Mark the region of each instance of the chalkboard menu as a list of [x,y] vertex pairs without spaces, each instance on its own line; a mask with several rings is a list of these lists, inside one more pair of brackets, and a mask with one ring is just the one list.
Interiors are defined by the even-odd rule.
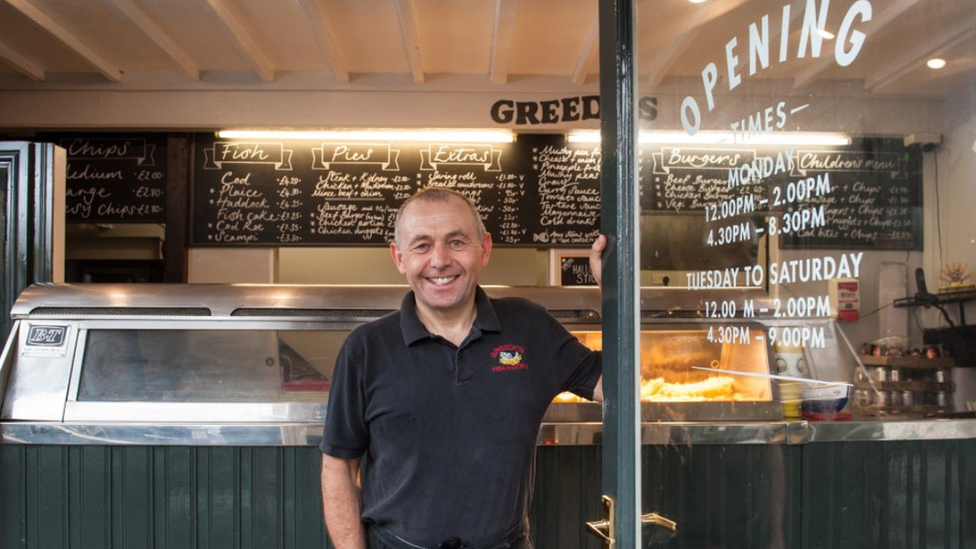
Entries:
[[[807,198],[807,210],[824,211],[826,224],[782,236],[782,247],[812,247],[825,248],[923,250],[922,153],[920,149],[905,149],[901,139],[875,139],[856,142],[853,146],[840,151],[818,150],[797,150],[796,173],[804,180],[822,181],[829,174],[831,186],[829,192],[811,193]],[[794,218],[805,210],[795,208],[792,213]]]
[[641,204],[645,212],[700,212],[720,230],[727,229],[730,236],[746,232],[743,217],[766,216],[769,224],[764,230],[780,238],[780,245],[785,248],[922,249],[922,191],[921,152],[917,149],[906,149],[900,139],[864,138],[845,146],[754,148],[742,146],[662,146],[641,151]]
[[385,245],[392,240],[394,215],[402,202],[422,187],[445,187],[459,191],[474,200],[496,245],[545,247],[589,245],[598,234],[600,205],[600,147],[566,144],[562,136],[522,136],[514,144],[483,144],[424,142],[345,143],[304,140],[274,141],[230,141],[200,135],[194,143],[192,244],[197,245],[230,246],[237,245]]
[[693,211],[703,212],[709,205],[743,196],[757,195],[765,192],[761,178],[752,179],[743,184],[729,185],[729,172],[751,164],[761,155],[758,151],[743,148],[695,145],[677,146],[645,146],[641,148],[639,169],[641,190],[640,203],[644,212],[662,212],[683,213]]
[[[523,135],[513,144],[418,143],[413,142],[349,143],[309,141],[232,141],[201,135],[195,141],[192,243],[205,246],[386,245],[391,239],[395,211],[404,200],[422,187],[439,186],[458,190],[475,201],[497,246],[565,247],[589,246],[599,231],[601,153],[598,145],[567,143],[561,135]],[[778,237],[781,247],[868,249],[922,249],[921,152],[903,147],[900,139],[864,138],[845,146],[754,147],[709,145],[644,145],[640,152],[640,202],[644,215],[692,213],[703,216],[718,245],[762,232]]]
[[66,221],[78,223],[165,223],[165,194],[167,174],[166,134],[120,135],[110,134],[45,136],[67,150],[66,193]]

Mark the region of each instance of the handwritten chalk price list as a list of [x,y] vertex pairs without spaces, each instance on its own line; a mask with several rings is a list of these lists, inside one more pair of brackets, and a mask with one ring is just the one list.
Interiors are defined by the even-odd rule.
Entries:
[[533,241],[543,245],[591,242],[598,234],[601,202],[600,195],[600,180],[601,156],[599,147],[572,147],[560,144],[547,144],[532,149],[532,168],[538,182],[540,230],[533,234]]
[[[922,249],[922,209],[921,152],[917,149],[906,149],[900,139],[864,139],[854,141],[847,150],[797,150],[794,175],[798,185],[814,189],[803,202],[805,207],[793,212],[794,216],[810,211],[812,223],[797,223],[798,229],[791,234],[784,234],[783,247],[814,246],[828,248],[883,249]],[[829,176],[830,193],[815,192],[824,186]]]
[[281,218],[277,225],[278,241],[284,245],[302,242],[303,216],[301,212],[303,190],[301,189],[302,178],[293,176],[284,175],[278,178],[278,189],[277,193],[278,199],[277,207],[281,212]]
[[526,183],[524,174],[504,174],[497,177],[497,186],[499,197],[501,221],[497,235],[498,242],[507,243],[520,243],[525,237],[529,229],[522,223],[519,215],[521,211],[520,204],[526,197]]
[[275,206],[276,200],[275,186],[267,184],[271,175],[264,172],[269,170],[287,173],[290,169],[291,151],[280,144],[252,142],[217,142],[203,151],[205,160],[201,169],[213,171],[218,185],[209,187],[208,206],[212,213],[208,225],[208,239],[215,243],[253,243],[264,242],[278,235],[277,225],[282,222],[283,212]]
[[97,136],[51,136],[52,140],[67,150],[66,188],[66,221],[81,223],[104,222],[115,223],[165,223],[165,193],[167,177],[166,154],[166,137],[157,135],[133,135],[119,136],[110,134]]
[[558,135],[520,136],[517,143],[399,142],[319,142],[311,140],[257,141],[231,141],[198,134],[194,143],[192,242],[197,245],[386,245],[393,237],[395,214],[402,202],[424,187],[444,187],[458,192],[473,200],[495,242],[500,245],[541,247],[589,245],[599,230],[600,155],[598,147],[568,144]]

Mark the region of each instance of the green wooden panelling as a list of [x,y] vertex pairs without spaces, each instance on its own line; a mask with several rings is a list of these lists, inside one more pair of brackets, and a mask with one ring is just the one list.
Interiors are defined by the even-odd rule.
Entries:
[[[644,528],[645,547],[729,548],[758,547],[797,547],[799,531],[791,522],[799,515],[789,503],[798,497],[800,449],[796,447],[756,445],[733,446],[644,446],[642,453],[642,511],[658,513],[679,522],[679,534],[675,537],[655,527]],[[601,454],[598,446],[544,447],[538,451],[536,492],[531,515],[537,549],[578,548],[597,549],[601,546],[596,539],[584,533],[582,523],[599,517]]]
[[792,448],[779,445],[738,445],[734,446],[644,446],[643,465],[644,476],[643,507],[645,512],[654,511],[677,522],[679,526],[678,534],[666,544],[664,531],[653,530],[662,546],[704,548],[763,547],[783,547],[789,531],[787,527],[791,479],[789,462],[796,456]]
[[[679,535],[674,538],[645,529],[648,547],[729,549],[776,547],[814,549],[879,548],[962,549],[976,546],[976,441],[908,441],[904,442],[818,443],[800,446],[737,445],[733,446],[645,446],[642,452],[644,512],[656,511],[679,522]],[[2,444],[0,448],[0,549],[109,549],[230,549],[245,548],[320,549],[328,546],[322,522],[319,489],[319,454],[316,448],[29,446]],[[583,522],[599,517],[601,454],[599,446],[558,446],[538,449],[535,497],[530,514],[537,549],[598,549],[599,543],[583,531]]]
[[814,444],[807,447],[803,455],[801,528],[804,548],[889,547],[927,549],[932,548],[959,549],[976,546],[976,532],[971,524],[976,506],[976,488],[971,470],[976,462],[976,441],[938,441]]
[[319,490],[319,453],[317,448],[231,448],[185,447],[25,446],[0,444],[0,548],[50,549],[79,548],[171,549],[310,548],[327,548],[323,523]]
[[7,548],[22,548],[26,539],[26,486],[27,480],[24,471],[24,465],[26,461],[26,446],[0,445],[0,547]]
[[154,449],[143,447],[111,448],[112,460],[113,497],[111,504],[113,523],[113,547],[127,547],[151,546],[153,530],[151,519],[154,513],[152,464],[151,459]]
[[195,465],[196,449],[187,447],[168,447],[163,450],[154,452],[154,476],[158,482],[153,499],[157,502],[154,527],[156,543],[156,547],[171,549],[196,547],[195,535],[196,531],[195,514],[196,469]]
[[599,520],[601,516],[600,498],[602,491],[600,474],[602,461],[599,446],[568,446],[564,447],[540,447],[537,454],[535,493],[530,513],[530,520],[536,549],[590,548],[598,549],[602,546],[596,538],[583,533],[584,522]]
[[25,472],[27,479],[27,548],[68,547],[68,469],[67,465],[69,450],[55,447],[43,452],[27,452]]
[[[294,481],[287,480],[286,486],[294,486],[294,496],[288,498],[294,508],[286,513],[286,517],[291,517],[294,523],[288,539],[294,539],[294,546],[303,549],[323,549],[322,540],[325,536],[323,522],[323,514],[321,506],[320,461],[321,457],[316,448],[312,453],[302,452],[294,452],[290,454],[294,463]],[[318,532],[318,535],[310,536],[307,532]],[[307,502],[317,502],[314,506]]]
[[68,475],[69,537],[71,546],[79,546],[84,539],[93,546],[111,547],[111,486],[110,453],[99,447],[83,447],[78,451],[68,453]]
[[281,478],[281,455],[283,449],[256,449],[244,454],[248,456],[250,473],[244,477],[251,480],[249,497],[245,498],[247,503],[245,516],[251,517],[250,540],[246,537],[244,546],[256,549],[267,547],[283,547],[281,503],[284,502]]
[[976,441],[966,441],[958,445],[959,451],[959,468],[960,502],[958,508],[959,513],[960,535],[961,545],[969,543],[976,547]]
[[228,549],[241,547],[241,530],[242,526],[241,505],[241,469],[240,450],[233,448],[213,448],[199,453],[207,459],[201,459],[199,476],[205,488],[200,491],[201,502],[197,512],[201,515],[201,546],[216,549]]

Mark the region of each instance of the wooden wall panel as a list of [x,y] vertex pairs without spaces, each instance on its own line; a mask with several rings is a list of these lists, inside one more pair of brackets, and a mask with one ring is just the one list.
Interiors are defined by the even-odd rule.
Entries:
[[[816,443],[798,446],[768,445],[644,446],[643,457],[643,512],[655,511],[678,522],[679,534],[673,537],[658,529],[645,530],[646,547],[688,548],[797,547],[806,549],[879,547],[960,549],[976,545],[976,440],[837,443]],[[0,443],[0,548],[112,548],[220,549],[255,548],[307,549],[327,547],[319,491],[319,451],[313,447],[184,447],[28,446]],[[537,549],[597,549],[600,543],[584,531],[583,522],[599,518],[601,454],[599,446],[558,446],[538,449],[535,496],[530,515]]]

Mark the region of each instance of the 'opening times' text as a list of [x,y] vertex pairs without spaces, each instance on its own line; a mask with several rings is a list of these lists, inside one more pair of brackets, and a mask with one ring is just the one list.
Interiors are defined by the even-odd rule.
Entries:
[[[741,195],[706,205],[704,215],[707,226],[704,238],[707,247],[717,247],[758,240],[764,233],[770,238],[786,235],[809,235],[813,229],[825,227],[828,222],[826,199],[833,189],[829,172],[770,186],[767,196]],[[836,257],[829,255],[769,263],[768,270],[761,265],[690,272],[686,274],[688,288],[697,289],[774,286],[788,284],[827,281],[836,278],[858,277],[863,256],[862,252],[845,254]],[[833,312],[829,298],[824,295],[812,296],[798,296],[761,302],[758,306],[754,299],[737,300],[729,299],[702,301],[702,312],[705,319],[793,319],[830,318]],[[752,327],[737,325],[719,325],[708,328],[708,341],[725,344],[780,344],[823,348],[827,343],[823,326],[772,326],[764,329],[762,334],[754,333]],[[749,184],[755,180],[791,169],[793,153],[788,151],[784,157],[757,159],[754,166],[729,171],[728,187],[733,188]],[[767,212],[765,226],[760,226],[754,217],[759,212]]]
[[742,345],[759,344],[780,345],[790,347],[826,348],[826,332],[823,326],[771,326],[762,330],[754,329],[750,326],[732,325],[713,326],[708,327],[706,338],[709,342],[728,345]]

